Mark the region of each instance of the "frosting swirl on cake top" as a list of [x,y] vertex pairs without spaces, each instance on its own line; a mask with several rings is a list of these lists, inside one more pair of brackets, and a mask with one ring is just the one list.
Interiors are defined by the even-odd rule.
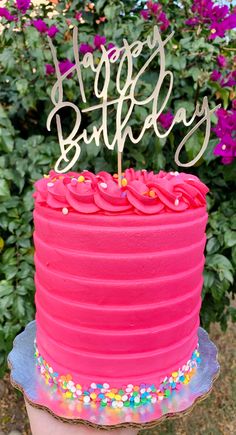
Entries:
[[141,170],[135,171],[133,168],[125,170],[122,176],[122,187],[119,186],[117,174],[112,175],[104,171],[100,172],[96,175],[91,172],[86,170],[80,173],[72,172],[65,174],[59,174],[52,170],[49,174],[35,183],[35,192],[34,194],[35,202],[47,207],[54,209],[63,209],[80,213],[88,214],[92,213],[109,214],[156,214],[168,212],[182,212],[187,209],[192,209],[201,207],[206,204],[206,196],[208,189],[206,185],[199,180],[199,178],[191,174],[174,172],[168,172],[161,171],[157,173]]

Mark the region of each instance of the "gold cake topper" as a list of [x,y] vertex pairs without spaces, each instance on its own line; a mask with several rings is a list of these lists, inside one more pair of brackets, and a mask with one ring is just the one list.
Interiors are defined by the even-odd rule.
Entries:
[[[121,174],[121,157],[127,137],[135,144],[141,140],[146,130],[153,128],[158,138],[166,138],[176,124],[182,122],[186,127],[190,127],[196,118],[200,118],[197,122],[189,131],[178,146],[175,155],[175,161],[178,166],[187,167],[194,165],[202,156],[207,146],[211,128],[211,115],[221,106],[219,105],[210,110],[207,97],[203,98],[202,104],[197,103],[192,117],[188,120],[185,107],[178,109],[169,128],[164,132],[159,131],[157,120],[166,107],[173,88],[173,73],[166,69],[165,52],[164,47],[173,35],[173,31],[163,42],[157,26],[155,26],[152,33],[144,42],[136,41],[129,44],[125,38],[122,47],[113,47],[107,50],[102,44],[101,49],[101,57],[96,63],[92,53],[86,53],[80,60],[78,42],[78,29],[74,26],[73,33],[73,48],[75,64],[62,75],[60,72],[55,48],[48,37],[55,67],[57,79],[51,91],[51,99],[54,107],[49,114],[47,121],[47,127],[50,131],[52,121],[55,116],[61,154],[55,165],[55,171],[62,173],[66,172],[72,168],[79,158],[81,150],[80,141],[89,144],[94,141],[96,146],[100,146],[101,136],[106,147],[112,151],[117,146],[118,154],[118,174]],[[90,68],[94,75],[94,94],[99,100],[98,104],[80,110],[74,103],[63,100],[63,81],[76,70],[82,103],[87,102],[82,73],[83,69]],[[159,55],[159,75],[152,93],[146,98],[142,100],[137,99],[136,94],[139,81],[156,55]],[[186,163],[181,163],[180,158],[181,151],[186,142],[203,123],[205,123],[205,134],[202,146],[196,157]],[[135,137],[133,133],[132,126],[128,124],[132,114],[136,106],[142,107],[147,105],[151,106],[151,112],[144,121],[139,134]],[[102,110],[102,122],[98,129],[95,125],[90,136],[87,129],[80,130],[83,113],[92,112]],[[74,127],[67,137],[63,135],[60,111],[65,108],[73,109],[75,116]],[[109,98],[108,91],[111,78],[111,65],[119,61],[116,77],[116,91],[118,96],[113,99]],[[116,128],[113,139],[109,140],[108,127],[108,109],[111,105],[116,108],[115,122]],[[140,56],[145,46],[152,52],[140,70],[134,76],[134,60]],[[167,78],[168,82],[168,89],[161,103],[159,98],[163,83]],[[125,102],[128,103],[127,113],[123,116],[123,107]],[[122,74],[126,68],[126,77],[124,81]],[[70,161],[68,155],[73,151],[73,156]]]

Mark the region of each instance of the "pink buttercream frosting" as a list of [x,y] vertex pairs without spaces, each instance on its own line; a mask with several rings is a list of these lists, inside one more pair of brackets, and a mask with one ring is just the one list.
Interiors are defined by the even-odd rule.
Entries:
[[53,209],[61,209],[66,208],[71,211],[82,213],[115,214],[130,214],[134,213],[141,214],[156,214],[170,212],[181,212],[188,209],[193,209],[201,207],[206,204],[206,195],[209,189],[197,177],[191,174],[161,171],[157,174],[143,170],[135,171],[133,168],[124,170],[121,188],[118,183],[117,175],[113,176],[105,171],[100,172],[96,175],[86,170],[80,173],[70,172],[66,174],[59,174],[52,170],[49,174],[35,183],[35,202]]

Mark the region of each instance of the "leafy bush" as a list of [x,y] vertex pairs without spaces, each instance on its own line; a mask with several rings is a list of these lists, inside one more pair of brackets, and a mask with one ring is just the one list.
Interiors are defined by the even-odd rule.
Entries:
[[[166,48],[166,65],[174,74],[174,89],[168,105],[170,117],[181,105],[185,107],[190,118],[197,100],[202,101],[204,95],[208,95],[212,105],[217,101],[232,114],[235,109],[233,63],[232,35],[230,31],[235,15],[228,10],[224,10],[224,17],[217,21],[212,2],[208,0],[208,15],[203,15],[198,1],[175,1],[147,2],[146,6],[142,1],[100,0],[95,4],[81,1],[63,2],[42,2],[41,6],[30,5],[23,8],[12,6],[12,2],[5,2],[8,9],[0,8],[3,29],[0,38],[0,132],[0,225],[1,231],[0,246],[1,254],[0,277],[0,360],[1,374],[5,369],[6,354],[11,350],[13,337],[34,317],[34,274],[32,233],[33,183],[53,166],[59,151],[55,130],[49,133],[46,129],[46,118],[51,108],[49,98],[51,87],[55,80],[51,56],[46,35],[51,34],[63,71],[73,59],[71,26],[77,25],[79,29],[80,52],[93,50],[95,58],[100,56],[99,43],[101,36],[106,36],[106,44],[111,43],[120,46],[124,37],[130,40],[147,38],[156,22],[165,36],[172,30],[176,32]],[[227,155],[221,153],[224,163],[232,163],[224,166],[213,153],[221,139],[216,117],[214,117],[218,139],[213,133],[208,148],[200,162],[190,170],[201,178],[210,188],[208,209],[210,214],[207,235],[205,278],[201,316],[203,326],[208,328],[211,322],[219,322],[224,330],[229,318],[236,320],[236,311],[230,304],[235,291],[234,277],[236,262],[236,201],[234,197],[236,164],[232,162],[233,144],[227,143]],[[138,168],[176,170],[173,160],[175,148],[183,136],[182,128],[177,125],[167,140],[160,140],[151,132],[145,135],[138,148],[127,142],[124,152],[124,165]],[[80,170],[84,169],[116,171],[116,156],[105,148],[85,145],[82,149],[81,158],[74,169]],[[199,130],[186,146],[186,158],[191,159],[198,153],[205,131]],[[80,105],[76,77],[67,78],[65,94],[68,99]],[[156,77],[157,59],[143,81],[142,95],[149,95]],[[132,123],[136,130],[147,115],[147,109],[136,110]],[[87,95],[93,98],[93,87],[90,73],[86,69],[85,84]],[[88,131],[95,121],[101,122],[92,114],[87,116]],[[65,113],[64,121],[69,129],[73,122],[69,114]],[[164,129],[167,117],[161,122]]]

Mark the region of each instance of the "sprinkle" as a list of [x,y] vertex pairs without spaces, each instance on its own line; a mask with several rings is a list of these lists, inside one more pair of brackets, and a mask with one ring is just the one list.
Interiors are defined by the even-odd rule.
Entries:
[[79,384],[75,384],[70,374],[64,376],[54,372],[52,367],[47,363],[39,353],[35,341],[35,349],[36,365],[41,374],[44,378],[46,385],[49,385],[54,391],[58,390],[62,397],[66,399],[81,401],[85,404],[90,404],[94,407],[98,403],[103,407],[121,408],[123,407],[135,407],[152,403],[153,404],[157,403],[163,400],[168,400],[174,390],[179,390],[183,384],[187,385],[196,372],[198,364],[201,360],[198,347],[194,351],[191,357],[182,368],[175,371],[169,376],[165,377],[158,387],[153,384],[148,384],[132,385],[134,384],[123,385],[118,388],[110,388],[109,383],[98,383],[92,382],[89,388],[83,387]]
[[222,146],[222,150],[226,150],[226,148],[227,148],[225,144],[223,145]]
[[156,196],[156,195],[155,191],[151,190],[150,190],[148,194],[150,196],[148,197],[155,198]]
[[174,173],[175,176],[178,176],[179,174],[178,170],[177,172],[176,170]]
[[64,207],[62,210],[63,215],[67,215],[69,212],[68,208]]
[[122,187],[123,187],[127,186],[128,182],[126,178],[122,178],[121,183]]
[[85,403],[89,403],[90,401],[90,397],[88,396],[84,396],[83,401]]
[[49,176],[51,175],[44,174],[44,178],[46,178],[46,179],[51,177]]
[[107,189],[108,186],[107,185],[105,182],[101,182],[103,183],[100,183],[100,187],[101,187],[105,189]]
[[177,206],[179,205],[179,200],[180,199],[176,198],[174,203],[176,207]]
[[81,175],[81,176],[78,177],[78,182],[80,183],[85,181],[85,177]]
[[78,181],[77,178],[72,178],[71,181],[71,185],[74,186],[76,185]]
[[50,182],[48,182],[47,185],[49,187],[53,187],[54,185],[54,183]]
[[114,175],[113,173],[113,178],[118,179],[118,174],[116,172]]

